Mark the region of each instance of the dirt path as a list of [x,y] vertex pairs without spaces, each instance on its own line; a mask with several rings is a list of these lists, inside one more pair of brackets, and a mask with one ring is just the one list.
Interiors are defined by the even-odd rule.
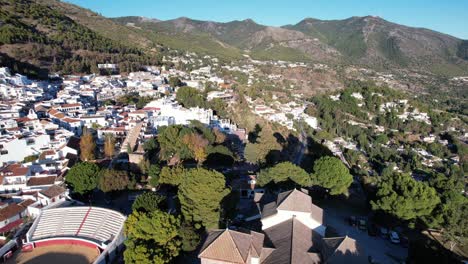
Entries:
[[60,263],[75,264],[92,263],[99,255],[97,251],[90,248],[76,245],[55,245],[51,246],[35,248],[32,252],[20,252],[6,262],[8,264],[12,264],[16,263],[21,264],[45,264]]

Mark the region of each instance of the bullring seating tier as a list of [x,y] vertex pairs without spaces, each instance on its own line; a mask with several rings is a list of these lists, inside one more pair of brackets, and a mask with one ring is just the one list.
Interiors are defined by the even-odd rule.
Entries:
[[104,208],[94,207],[67,207],[63,208],[58,208],[43,210],[40,215],[35,228],[32,233],[31,240],[34,241],[56,237],[75,237],[86,238],[100,243],[112,240],[119,235],[126,218],[118,212]]

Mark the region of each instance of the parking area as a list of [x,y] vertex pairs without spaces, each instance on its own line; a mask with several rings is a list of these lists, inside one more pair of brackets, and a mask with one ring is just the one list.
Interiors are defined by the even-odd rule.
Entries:
[[379,236],[370,236],[367,231],[358,229],[358,225],[354,226],[350,225],[346,220],[350,215],[345,212],[342,212],[331,207],[324,207],[326,214],[326,224],[331,227],[341,236],[346,235],[354,239],[364,247],[367,255],[371,256],[375,263],[390,264],[401,263],[406,259],[408,250],[401,245],[391,243],[389,239],[385,239]]

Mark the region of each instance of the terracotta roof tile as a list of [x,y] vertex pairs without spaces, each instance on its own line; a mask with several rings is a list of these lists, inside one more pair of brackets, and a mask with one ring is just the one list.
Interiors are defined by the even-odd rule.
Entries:
[[205,242],[200,252],[199,257],[209,259],[223,261],[233,263],[247,263],[248,259],[247,258],[251,250],[252,244],[252,234],[248,234],[226,229],[227,230],[220,230],[211,232]]
[[3,221],[8,219],[16,215],[17,215],[25,210],[25,208],[15,203],[11,203],[13,204],[10,204],[4,208],[0,209],[0,221]]
[[7,166],[0,171],[5,177],[26,176],[25,175],[28,173],[29,169],[28,167],[23,167],[19,164],[11,164]]
[[53,185],[46,189],[47,190],[40,191],[40,193],[49,198],[52,198],[62,194],[66,192],[66,189],[60,186],[56,185]]
[[21,206],[25,207],[25,208],[31,205],[31,204],[35,204],[33,203],[37,202],[31,199],[27,199],[18,204]]
[[48,176],[44,177],[32,177],[28,180],[27,185],[28,186],[35,186],[50,185],[54,184],[56,177],[57,176]]

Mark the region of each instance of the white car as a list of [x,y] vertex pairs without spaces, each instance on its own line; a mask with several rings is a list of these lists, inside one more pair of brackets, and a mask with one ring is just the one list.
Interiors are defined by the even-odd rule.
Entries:
[[390,234],[390,241],[395,244],[399,244],[400,243],[400,239],[398,233],[397,233],[394,231],[393,230]]

